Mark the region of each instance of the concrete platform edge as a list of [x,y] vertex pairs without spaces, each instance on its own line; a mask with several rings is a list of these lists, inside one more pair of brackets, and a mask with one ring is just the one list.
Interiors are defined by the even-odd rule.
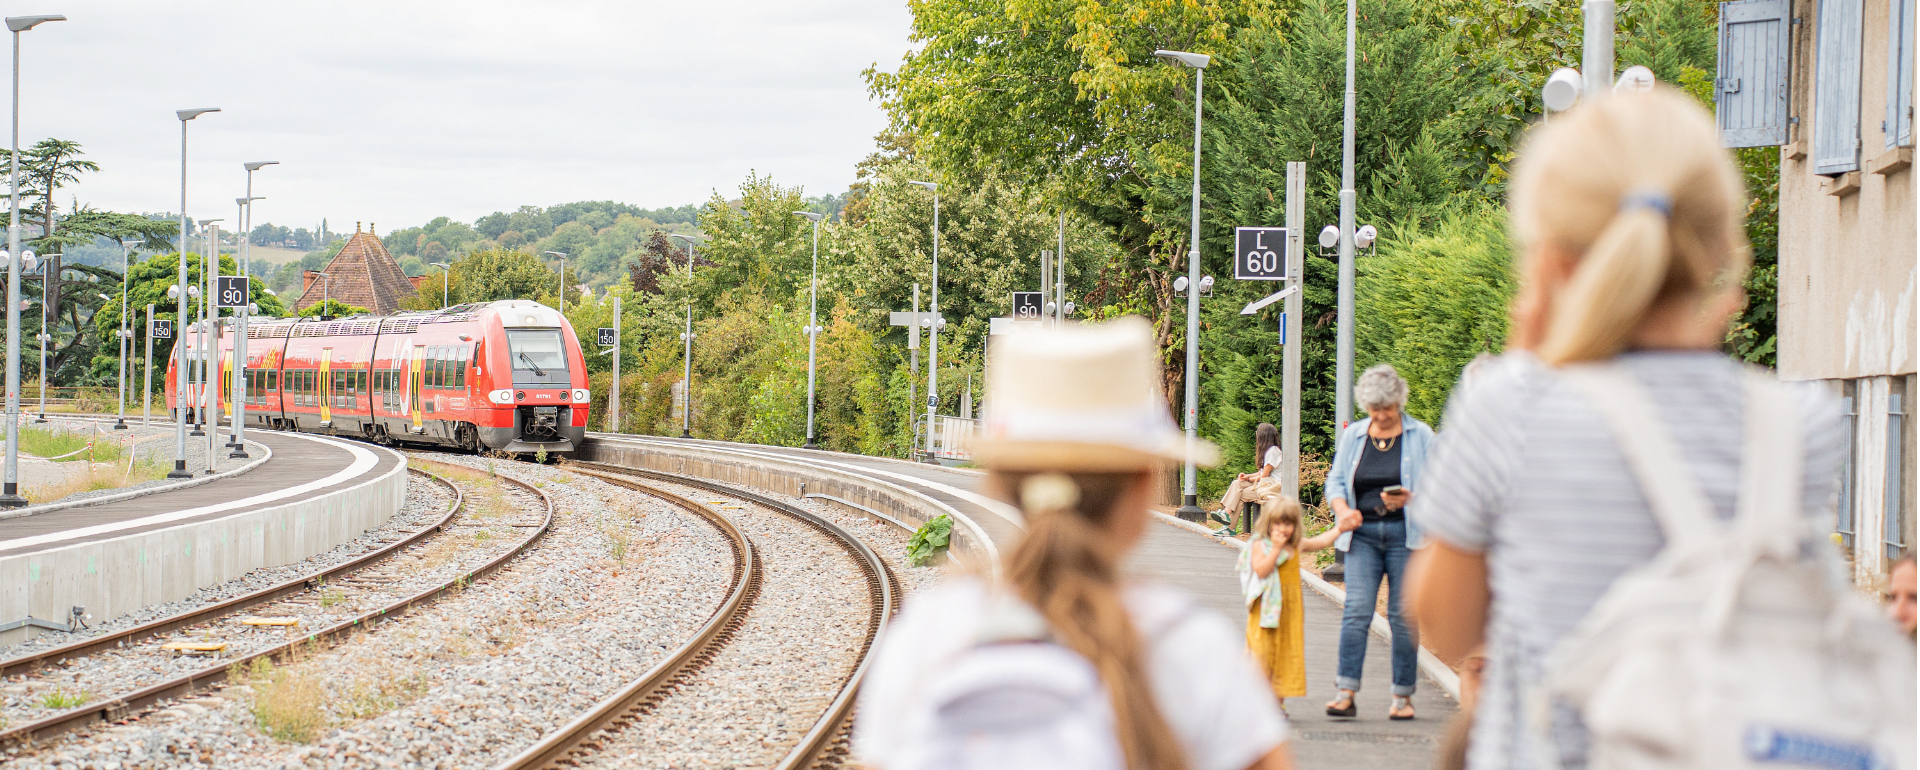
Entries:
[[[1457,702],[1460,696],[1458,675],[1427,648],[1423,645],[1418,648],[1419,668]],[[1153,510],[1154,517],[1171,525],[1195,532],[1237,550],[1245,548],[1245,543],[1236,539],[1214,537],[1210,528]],[[1335,586],[1303,568],[1300,573],[1304,582],[1318,592],[1338,604],[1344,605],[1346,594],[1344,590]],[[1391,629],[1385,617],[1375,612],[1369,628],[1375,636],[1391,640]]]
[[0,514],[0,520],[17,518],[68,509],[115,502],[184,489],[247,473],[271,459],[273,453],[270,447],[250,440],[245,442],[248,446],[256,448],[262,452],[262,456],[240,467],[176,483],[68,502],[57,502],[36,506],[29,506]]
[[[405,503],[409,468],[404,456],[383,447],[365,446],[368,450],[393,454],[400,460],[382,474],[328,493],[203,521],[0,558],[0,618],[15,620],[31,617],[63,623],[71,606],[84,606],[98,623],[150,605],[182,599],[202,588],[235,579],[254,569],[289,564],[332,549],[389,520]],[[31,629],[17,629],[0,634],[0,644],[20,642]]]

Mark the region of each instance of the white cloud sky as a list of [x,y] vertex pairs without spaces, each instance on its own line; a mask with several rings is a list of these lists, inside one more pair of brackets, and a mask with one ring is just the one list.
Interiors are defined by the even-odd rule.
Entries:
[[311,228],[324,216],[335,231],[366,220],[385,232],[443,215],[464,221],[514,207],[608,198],[649,208],[703,202],[717,189],[729,195],[751,170],[816,195],[843,192],[886,119],[859,74],[872,63],[891,71],[908,48],[909,19],[903,0],[831,0],[809,3],[768,0],[465,2],[46,0],[10,15],[61,13],[70,18],[22,34],[21,145],[51,136],[78,141],[102,169],[61,194],[110,211],[155,212],[179,210],[179,125],[175,109],[221,107],[189,124],[188,215],[234,219],[235,199],[245,193],[243,161],[282,160],[255,174],[256,221]]

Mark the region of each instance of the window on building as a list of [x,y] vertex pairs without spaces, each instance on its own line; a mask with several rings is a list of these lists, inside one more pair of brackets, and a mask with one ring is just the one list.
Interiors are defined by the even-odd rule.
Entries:
[[1820,0],[1818,4],[1814,97],[1814,127],[1811,152],[1814,174],[1839,174],[1859,170],[1863,0]]
[[1906,489],[1909,481],[1906,471],[1907,461],[1904,450],[1908,442],[1907,395],[1908,377],[1893,377],[1890,382],[1888,398],[1885,498],[1885,515],[1882,539],[1887,560],[1897,559],[1906,552],[1912,527],[1910,516],[1910,492]]
[[1859,380],[1843,380],[1841,384],[1842,389],[1844,449],[1836,513],[1836,532],[1840,537],[1843,550],[1851,554],[1853,547],[1855,514],[1854,507],[1855,474],[1857,451],[1855,446],[1858,418],[1858,404]]
[[1716,116],[1724,147],[1778,146],[1787,142],[1791,11],[1789,0],[1744,0],[1721,3],[1718,67],[1714,98]]
[[1890,149],[1900,146],[1913,146],[1914,72],[1914,40],[1916,16],[1916,0],[1891,0],[1889,7],[1891,29],[1889,34],[1886,115],[1882,128],[1885,148]]

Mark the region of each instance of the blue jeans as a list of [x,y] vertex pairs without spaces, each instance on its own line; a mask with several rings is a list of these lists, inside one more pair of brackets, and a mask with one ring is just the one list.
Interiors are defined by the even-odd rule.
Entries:
[[1354,533],[1345,560],[1346,603],[1343,610],[1338,660],[1337,687],[1358,692],[1360,688],[1364,663],[1380,582],[1383,576],[1388,580],[1389,596],[1387,617],[1391,631],[1392,694],[1405,696],[1414,694],[1417,674],[1417,636],[1402,615],[1403,575],[1411,552],[1406,545],[1406,524],[1404,520],[1364,522]]

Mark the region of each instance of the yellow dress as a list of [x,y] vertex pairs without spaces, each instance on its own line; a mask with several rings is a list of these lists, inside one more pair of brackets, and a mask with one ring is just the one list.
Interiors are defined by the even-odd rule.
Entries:
[[1246,638],[1248,649],[1267,675],[1276,696],[1280,698],[1303,697],[1307,694],[1307,686],[1304,655],[1304,616],[1302,604],[1302,584],[1297,563],[1291,560],[1278,566],[1283,600],[1278,628],[1261,628],[1260,623],[1260,601],[1256,600],[1248,609]]

